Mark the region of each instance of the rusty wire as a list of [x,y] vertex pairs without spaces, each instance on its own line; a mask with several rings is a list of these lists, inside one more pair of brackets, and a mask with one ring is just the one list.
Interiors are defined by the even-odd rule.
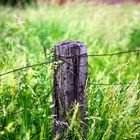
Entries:
[[[0,77],[12,73],[26,69],[39,66],[47,65],[52,63],[57,62],[54,58],[52,61],[44,62],[43,62],[36,64],[26,66],[14,69],[0,74]],[[126,51],[114,53],[100,54],[88,54],[90,55],[84,54],[78,56],[79,57],[93,57],[108,56],[112,56],[125,54],[132,53],[140,53],[140,50],[128,50],[130,51]],[[124,85],[139,84],[140,84],[140,81],[132,81],[134,82],[122,83],[112,83],[114,84],[106,83],[90,83],[91,85],[98,86],[109,86]],[[16,112],[10,113],[7,114],[9,115],[14,115],[24,112],[26,110],[33,109],[38,107],[38,105],[34,105],[33,107],[29,107]],[[68,58],[77,57],[77,56],[67,57],[61,56],[57,56],[63,58]],[[53,93],[53,87],[48,93],[47,95],[51,93],[52,91]],[[64,63],[68,63],[67,61],[62,59],[62,60]],[[45,98],[40,102],[42,103],[46,98]],[[0,119],[4,118],[5,117],[1,117]],[[80,72],[83,74],[85,73]],[[71,66],[70,64],[69,66]],[[0,112],[2,112],[1,110]],[[46,57],[46,54],[45,55]]]
[[140,50],[128,50],[130,51],[125,51],[113,53],[97,54],[89,54],[87,55],[86,53],[84,54],[72,56],[61,56],[57,55],[58,57],[63,58],[67,58],[80,57],[97,57],[110,56],[120,55],[125,54],[134,53],[139,54],[140,52]]
[[20,71],[24,69],[35,67],[45,65],[50,64],[56,61],[54,60],[47,62],[43,62],[36,64],[26,66],[14,69],[0,74],[0,77],[5,75],[19,71]]
[[[58,56],[63,62],[67,63],[71,64],[70,63],[63,59],[61,58],[65,58],[80,57],[91,57],[110,56],[119,55],[131,53],[140,53],[140,50],[128,50],[130,51],[125,51],[113,53],[99,54],[95,55],[97,54],[92,54],[86,55],[88,54],[83,54],[76,56],[70,56],[66,57],[62,56]],[[29,65],[27,66],[14,69],[0,74],[0,77],[8,74],[23,70],[24,69],[35,67],[45,65],[50,64],[57,61],[58,60],[53,59],[52,61],[46,62],[42,62],[37,64]],[[112,85],[124,85],[134,84],[134,82],[130,82],[128,83],[118,83]],[[105,84],[101,83],[96,83],[93,85],[111,85],[113,84],[111,84],[107,83],[109,84],[103,83]],[[52,51],[48,54],[50,54],[55,51]],[[83,74],[85,73],[79,72]],[[138,81],[137,83],[139,83]]]

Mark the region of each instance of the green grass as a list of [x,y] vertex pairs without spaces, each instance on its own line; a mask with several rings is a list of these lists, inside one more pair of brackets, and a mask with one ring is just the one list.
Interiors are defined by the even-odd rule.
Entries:
[[[130,4],[124,5],[99,5],[77,4],[70,4],[60,7],[56,5],[34,7],[30,7],[25,9],[16,9],[0,7],[0,73],[2,73],[13,69],[46,61],[52,60],[53,53],[45,57],[44,52],[44,47],[48,53],[52,50],[55,43],[61,41],[69,39],[72,40],[79,40],[88,44],[88,54],[112,53],[116,52],[136,49],[140,49],[140,5],[134,5]],[[140,140],[140,84],[109,86],[96,86],[92,83],[115,83],[136,81],[140,81],[140,59],[138,54],[134,54],[132,53],[119,56],[105,57],[90,57],[88,61],[90,66],[89,69],[88,96],[88,126],[89,130],[87,138],[89,140],[127,140]],[[0,140],[50,140],[53,120],[52,113],[52,92],[49,93],[53,85],[53,64],[31,68],[0,77]],[[80,139],[81,139],[76,129],[74,135]],[[13,115],[14,111],[19,113]],[[74,119],[71,125],[75,124]],[[20,112],[18,112],[23,109],[27,109]]]

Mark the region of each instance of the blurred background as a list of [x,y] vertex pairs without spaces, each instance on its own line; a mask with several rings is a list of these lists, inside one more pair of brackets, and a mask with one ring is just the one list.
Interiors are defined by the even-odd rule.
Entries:
[[[136,50],[140,51],[140,0],[0,0],[0,140],[52,140],[53,115],[52,111],[53,79],[54,69],[58,64],[53,62],[47,65],[40,65],[16,71],[13,70],[45,62],[51,62],[54,58],[54,46],[57,42],[65,40],[78,40],[87,44],[87,50],[89,55],[108,54]],[[87,140],[140,140],[140,56],[138,52],[133,53],[126,53],[122,55],[95,57],[88,57],[88,76],[87,89],[86,93],[88,97],[88,129]],[[82,138],[78,122],[73,118],[72,128],[73,140],[81,140]],[[71,125],[71,118],[69,118],[69,125]],[[57,135],[55,140],[59,139]]]
[[[61,5],[62,4],[64,4],[68,2],[72,2],[76,0],[0,0],[0,4],[2,5],[6,5],[19,6],[24,6],[25,4],[29,4],[33,3],[31,4],[35,3],[35,4],[39,3],[43,3],[47,2],[52,3],[57,3]],[[101,3],[116,4],[120,3],[133,2],[140,2],[140,0],[79,0],[82,2],[90,2]]]

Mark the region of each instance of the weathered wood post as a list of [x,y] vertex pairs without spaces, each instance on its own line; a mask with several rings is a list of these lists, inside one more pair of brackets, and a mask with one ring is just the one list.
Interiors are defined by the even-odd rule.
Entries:
[[[87,132],[87,128],[86,126],[87,124],[86,120],[87,114],[87,98],[85,90],[87,77],[87,53],[86,46],[85,44],[78,41],[65,41],[63,42],[57,43],[55,46],[55,56],[56,60],[62,60],[62,63],[55,69],[54,78],[54,88],[53,103],[54,105],[53,110],[54,118],[53,135],[59,134],[59,138],[63,139],[65,134],[69,131],[71,123],[71,119],[73,115],[74,111],[73,108],[75,103],[79,103],[79,109],[76,115],[80,117],[76,119],[78,120],[80,119],[80,127],[79,133],[83,131],[83,136],[84,138]],[[70,140],[70,138],[73,135],[69,136],[68,136]]]

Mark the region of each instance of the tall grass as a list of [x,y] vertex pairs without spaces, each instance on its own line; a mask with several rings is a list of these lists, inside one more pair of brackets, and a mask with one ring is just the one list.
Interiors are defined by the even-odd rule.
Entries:
[[[28,8],[23,10],[0,7],[0,73],[16,68],[44,61],[49,61],[52,59],[51,55],[44,56],[44,47],[48,54],[56,42],[69,39],[72,40],[79,40],[88,43],[88,54],[114,53],[120,51],[136,49],[140,49],[139,42],[140,16],[140,5],[118,5],[114,6],[106,5],[71,4],[59,7],[55,5]],[[88,95],[88,129],[87,140],[98,140],[102,139],[107,140],[136,139],[140,139],[140,88],[139,84],[106,86],[95,86],[94,83],[117,83],[135,81],[140,80],[140,64],[139,55],[129,54],[110,57],[89,57],[89,62]],[[0,77],[0,139],[5,140],[23,139],[28,140],[51,140],[53,119],[52,112],[52,92],[50,92],[53,86],[53,64],[45,66],[41,66],[28,69]],[[77,130],[76,130],[78,123],[75,123],[75,117],[73,116],[71,125],[74,129],[73,139],[83,139]]]

